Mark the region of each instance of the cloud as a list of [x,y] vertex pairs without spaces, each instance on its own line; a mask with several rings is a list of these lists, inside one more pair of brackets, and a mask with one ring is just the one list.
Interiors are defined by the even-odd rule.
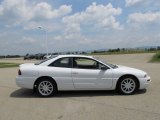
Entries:
[[140,13],[133,13],[129,15],[128,20],[129,23],[156,23],[160,21],[160,12],[154,12],[142,13],[138,12]]
[[36,42],[36,40],[30,37],[26,37],[24,36],[21,41],[18,41],[19,44],[32,44]]
[[66,27],[66,31],[70,32],[75,31],[80,31],[82,26],[91,26],[93,28],[103,28],[107,29],[111,28],[116,29],[121,29],[122,27],[118,21],[116,20],[116,16],[120,15],[122,13],[122,9],[120,8],[114,8],[110,3],[106,5],[99,4],[98,6],[95,2],[88,6],[85,11],[79,12],[76,13],[68,16],[65,16],[62,21],[66,24],[67,28]]
[[125,6],[127,7],[131,6],[144,2],[146,0],[125,0],[126,2]]
[[125,0],[125,5],[126,7],[130,7],[135,6],[133,7],[137,6],[142,7],[147,7],[148,9],[154,7],[152,8],[156,8],[160,7],[160,1],[158,0]]
[[72,10],[72,6],[63,5],[56,9],[55,9],[49,4],[45,2],[38,2],[40,3],[33,2],[26,0],[5,0],[1,2],[0,7],[0,18],[1,22],[2,22],[7,25],[19,25],[23,24],[27,22],[34,21],[41,21],[48,20],[56,18],[61,17],[71,12]]
[[53,10],[51,6],[45,2],[43,2],[36,4],[36,5],[33,9],[33,14],[34,14],[32,18],[33,19],[39,19],[37,20],[46,19],[50,19],[59,17],[67,14],[71,12],[72,11],[71,6],[63,5],[61,6],[57,9]]
[[[101,3],[97,0],[98,4],[96,3],[91,3],[86,8],[86,3],[84,3],[80,6],[77,6],[73,3],[75,9],[74,9],[72,13],[72,5],[66,5],[65,6],[66,2],[61,2],[65,5],[55,6],[60,4],[55,1],[49,0],[48,4],[45,0],[1,0],[0,5],[0,42],[1,40],[0,49],[0,54],[2,55],[7,52],[7,54],[17,54],[36,53],[45,52],[46,48],[45,33],[36,27],[41,26],[47,30],[47,34],[48,48],[49,52],[85,50],[90,50],[107,48],[126,47],[132,47],[152,45],[156,45],[160,44],[160,37],[159,33],[160,29],[160,22],[159,0],[149,1],[151,0],[126,0],[126,8],[122,11],[124,1],[119,1],[119,7],[113,6],[114,2],[111,0],[112,3],[106,4],[102,0]],[[56,3],[54,5],[49,3]],[[77,4],[77,1],[74,2]]]

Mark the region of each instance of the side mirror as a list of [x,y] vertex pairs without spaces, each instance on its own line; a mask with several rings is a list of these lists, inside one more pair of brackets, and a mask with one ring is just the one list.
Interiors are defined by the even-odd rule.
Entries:
[[99,69],[103,70],[107,70],[107,67],[105,66],[101,66],[101,68]]

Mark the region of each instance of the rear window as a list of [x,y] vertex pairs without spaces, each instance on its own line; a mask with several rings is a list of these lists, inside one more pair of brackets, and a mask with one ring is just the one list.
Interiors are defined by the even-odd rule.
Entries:
[[56,57],[58,56],[53,56],[49,58],[36,63],[35,64],[35,65],[39,65],[47,61]]

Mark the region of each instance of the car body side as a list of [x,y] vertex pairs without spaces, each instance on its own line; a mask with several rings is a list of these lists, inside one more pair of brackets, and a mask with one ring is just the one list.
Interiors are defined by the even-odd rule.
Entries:
[[[65,56],[60,56],[62,57],[57,57],[47,61],[39,65],[29,64],[25,64],[20,66],[20,70],[22,71],[22,75],[17,76],[16,78],[16,82],[18,86],[25,88],[34,89],[35,82],[41,78],[43,77],[47,77],[51,78],[55,81],[57,85],[57,89],[60,91],[65,90],[93,90],[93,88],[88,87],[81,89],[77,89],[73,81],[73,77],[72,73],[74,70],[74,68],[68,68],[54,67],[48,66],[49,64],[58,59],[63,57]],[[103,81],[108,80],[110,80],[110,82],[107,82],[111,85],[107,87],[102,87],[94,88],[94,90],[112,90],[116,89],[116,86],[118,81],[121,77],[129,75],[134,77],[138,80],[139,84],[139,89],[143,89],[148,86],[149,82],[147,80],[151,79],[150,78],[148,75],[145,79],[144,76],[146,73],[140,70],[134,69],[135,68],[122,67],[124,66],[119,67],[116,69],[114,69],[108,66],[106,65],[108,64],[102,63],[102,62],[91,57],[86,57],[88,58],[90,58],[107,66],[109,69],[105,70],[101,70],[100,69],[99,74],[103,74],[104,76],[101,80],[102,84],[100,85],[103,85]],[[105,77],[106,71],[109,71],[110,75],[109,78],[106,79],[106,75]],[[100,83],[96,82],[97,85]],[[81,71],[83,72],[83,68]],[[98,79],[97,77],[96,81]],[[87,74],[86,77],[87,79]],[[87,56],[83,56],[85,57]],[[94,73],[94,70],[93,71]]]

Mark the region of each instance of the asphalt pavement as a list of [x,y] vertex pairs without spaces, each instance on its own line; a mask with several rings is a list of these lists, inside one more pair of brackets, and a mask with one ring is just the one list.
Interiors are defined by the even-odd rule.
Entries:
[[[56,96],[49,98],[40,98],[30,90],[22,88],[16,86],[15,82],[15,78],[18,72],[18,68],[1,68],[0,71],[0,120],[160,120],[160,64],[156,63],[148,63],[149,59],[154,55],[151,53],[144,54],[132,54],[118,55],[114,55],[94,56],[108,62],[126,66],[133,67],[146,71],[151,77],[152,81],[149,87],[145,90],[142,90],[137,93],[138,94],[126,96],[115,93],[115,91],[79,91],[75,92],[71,91],[59,92]],[[3,61],[20,63],[29,62],[36,62],[34,61],[25,61],[20,59],[18,60],[10,59],[12,60],[0,60],[0,62]]]

